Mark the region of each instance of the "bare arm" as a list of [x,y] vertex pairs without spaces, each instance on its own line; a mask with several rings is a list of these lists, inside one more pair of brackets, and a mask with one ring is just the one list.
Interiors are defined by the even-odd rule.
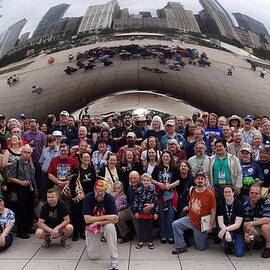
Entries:
[[108,215],[98,216],[84,215],[84,219],[86,224],[91,224],[97,222],[102,223],[100,224],[114,223],[114,224],[118,222],[118,216],[116,215]]

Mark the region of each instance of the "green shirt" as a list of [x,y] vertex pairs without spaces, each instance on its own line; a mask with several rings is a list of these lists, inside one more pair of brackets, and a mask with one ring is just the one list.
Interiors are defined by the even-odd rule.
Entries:
[[215,159],[213,167],[213,175],[214,183],[215,185],[219,185],[232,184],[232,179],[231,172],[229,166],[227,153],[226,156],[225,155],[224,159],[220,159],[220,157],[216,156]]

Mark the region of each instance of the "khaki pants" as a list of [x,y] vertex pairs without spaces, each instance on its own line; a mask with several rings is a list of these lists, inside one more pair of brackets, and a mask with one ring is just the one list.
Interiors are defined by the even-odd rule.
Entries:
[[107,245],[108,243],[109,249],[110,257],[118,258],[117,240],[117,236],[116,232],[115,225],[111,223],[108,223],[102,227],[101,233],[97,234],[94,234],[86,232],[86,248],[89,259],[94,260],[99,258],[101,250],[101,240],[100,242],[102,232],[104,232],[104,236],[107,240]]
[[137,220],[134,215],[132,211],[128,208],[119,212],[118,215],[119,219],[117,224],[116,225],[119,231],[121,239],[127,236],[130,231],[130,226],[129,228],[128,223],[132,222],[134,228],[137,236],[139,235],[138,232],[138,224]]

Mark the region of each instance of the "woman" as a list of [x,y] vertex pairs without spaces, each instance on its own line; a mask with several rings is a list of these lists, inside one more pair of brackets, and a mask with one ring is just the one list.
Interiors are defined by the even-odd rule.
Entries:
[[234,195],[234,189],[230,186],[226,186],[224,189],[224,200],[218,203],[217,211],[217,215],[218,225],[220,229],[218,236],[224,243],[224,250],[227,255],[233,252],[235,256],[240,257],[244,255],[245,248],[245,244],[242,229],[242,224],[244,211],[241,202],[236,199]]
[[146,160],[144,164],[143,165],[143,172],[151,175],[154,169],[158,162],[158,152],[153,148],[149,148],[151,149],[145,150],[147,151],[146,155]]
[[253,159],[254,161],[258,161],[259,159],[259,154],[260,150],[263,145],[263,139],[261,133],[257,132],[255,132],[253,137],[251,145],[252,146],[253,154]]
[[176,186],[176,190],[178,195],[178,199],[177,216],[178,218],[186,215],[188,208],[189,192],[191,187],[195,185],[194,182],[194,178],[191,173],[191,169],[189,164],[187,160],[181,160],[179,164],[179,176],[178,185]]
[[103,177],[107,180],[108,184],[107,192],[113,192],[113,187],[115,182],[122,181],[121,174],[121,170],[117,165],[117,158],[116,154],[112,153],[109,153],[107,159],[107,164],[100,169],[100,171],[99,176]]
[[107,158],[109,153],[110,153],[107,149],[107,142],[103,140],[100,140],[97,142],[98,150],[93,152],[92,158],[92,162],[95,169],[96,175],[99,175],[100,170],[103,166],[107,165]]
[[90,140],[91,136],[91,120],[89,115],[88,114],[84,114],[86,115],[83,115],[81,119],[82,125],[83,126],[87,128],[87,136]]
[[147,138],[146,142],[145,149],[142,153],[140,158],[143,163],[145,163],[145,162],[147,158],[147,150],[151,149],[149,148],[154,148],[156,150],[158,159],[159,161],[160,155],[159,146],[159,142],[157,138],[153,136],[151,136]]
[[209,127],[205,128],[205,136],[207,140],[211,139],[212,138],[223,138],[223,131],[222,129],[218,127],[218,116],[214,113],[210,113],[209,116],[208,122],[208,126]]
[[21,155],[21,151],[23,146],[23,144],[19,136],[15,135],[12,135],[11,140],[11,144],[9,148],[4,152],[3,161],[3,167],[8,169],[8,167],[10,167],[15,160],[19,160]]
[[172,203],[173,193],[172,189],[178,184],[177,179],[178,174],[177,172],[172,154],[166,149],[162,154],[159,164],[155,167],[152,173],[152,178],[153,178],[152,182],[156,187],[157,194],[158,198],[159,214],[159,218],[161,239],[161,243],[166,243],[168,240],[168,243],[173,244],[173,238],[172,223],[174,219],[174,214],[173,207]]
[[55,115],[51,114],[50,113],[47,117],[45,122],[47,126],[48,132],[48,134],[52,134],[53,130],[54,130],[54,126],[56,122],[56,119]]
[[121,171],[121,179],[120,179],[124,186],[124,190],[127,195],[127,193],[129,185],[129,173],[132,171],[136,171],[141,175],[143,171],[143,167],[141,163],[137,160],[136,161],[136,157],[133,151],[129,150],[126,150],[126,151],[121,162],[121,167],[120,165]]
[[79,178],[81,182],[82,187],[85,195],[89,193],[94,191],[95,182],[96,180],[96,176],[94,168],[91,163],[91,158],[89,153],[86,152],[82,154],[81,163],[79,167]]
[[175,163],[175,164],[179,164],[179,161],[182,160],[186,160],[187,158],[187,156],[184,150],[181,150],[180,147],[179,143],[174,139],[169,139],[168,142],[167,147],[168,149],[166,150],[170,151],[174,159]]
[[160,141],[162,136],[166,134],[164,126],[162,121],[160,117],[156,115],[153,118],[148,130],[146,132],[144,138],[148,138],[148,137],[152,136],[158,139],[158,141]]
[[41,123],[39,129],[41,131],[45,134],[48,135],[48,128],[46,124],[47,123]]
[[109,128],[105,127],[102,127],[100,133],[98,140],[102,140],[106,142],[107,146],[107,150],[111,152],[112,150],[113,143],[112,138],[111,132]]
[[5,204],[4,199],[5,199],[3,195],[0,195],[0,251],[2,251],[8,248],[12,245],[13,240],[12,229],[15,223],[15,216],[13,212],[10,209],[6,208],[5,209]]
[[187,143],[191,143],[195,141],[194,136],[194,132],[196,127],[194,123],[192,122],[191,122],[187,124],[186,127],[185,132],[185,136]]

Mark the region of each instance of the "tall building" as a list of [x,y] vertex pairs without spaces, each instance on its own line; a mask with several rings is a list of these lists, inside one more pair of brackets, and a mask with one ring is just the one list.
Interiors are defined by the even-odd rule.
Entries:
[[201,19],[205,25],[206,30],[207,28],[208,34],[214,34],[223,36],[229,38],[240,40],[240,39],[234,27],[232,20],[230,16],[226,10],[221,6],[217,0],[199,0],[200,3],[204,9],[203,12],[200,12]]
[[238,13],[233,13],[234,16],[239,26],[240,27],[255,33],[260,36],[260,35],[264,35],[269,36],[268,30],[266,28],[263,23],[260,22],[244,14]]
[[151,12],[145,11],[140,11],[139,13],[143,18],[148,17],[152,17],[152,16]]
[[157,14],[159,18],[161,18],[166,19],[167,23],[167,26],[170,28],[178,29],[184,32],[200,32],[200,29],[196,20],[194,16],[191,11],[188,11],[184,9],[183,5],[179,2],[168,2],[166,6],[164,8],[157,10]]
[[7,31],[2,34],[2,37],[0,41],[0,58],[1,58],[5,55],[12,49],[13,49],[17,42],[20,34],[27,21],[26,19],[23,19],[19,21],[10,26],[7,30]]
[[66,4],[61,4],[52,7],[48,10],[39,23],[33,34],[32,38],[37,39],[52,34],[54,31],[54,29],[59,20],[63,17],[70,5]]
[[24,42],[29,38],[30,34],[30,32],[25,32],[27,33],[24,33],[20,36],[19,41],[19,43]]
[[111,28],[113,24],[113,19],[120,16],[120,8],[119,4],[117,0],[111,0],[111,1],[105,4],[92,6],[89,6],[84,16],[78,31],[79,33],[84,32],[88,32],[100,29]]

